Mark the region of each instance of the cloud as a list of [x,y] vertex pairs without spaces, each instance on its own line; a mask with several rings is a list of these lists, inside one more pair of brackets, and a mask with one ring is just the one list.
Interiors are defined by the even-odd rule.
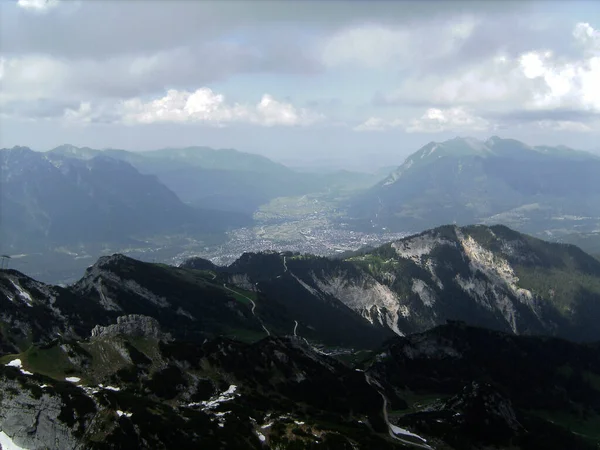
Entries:
[[164,123],[196,123],[220,127],[235,123],[243,123],[268,127],[277,126],[308,126],[324,120],[324,116],[306,109],[296,107],[290,103],[278,101],[268,94],[264,94],[259,102],[254,106],[237,103],[228,103],[223,95],[215,93],[210,88],[204,87],[191,92],[171,89],[162,97],[147,101],[137,98],[132,98],[111,106],[101,105],[94,107],[88,102],[81,103],[78,108],[70,108],[65,111],[63,117],[67,122],[82,124],[104,122],[118,122],[130,125]]
[[137,96],[154,95],[169,88],[180,89],[192,89],[197,86],[225,79],[237,73],[259,74],[264,71],[281,72],[310,72],[317,68],[303,63],[303,55],[301,51],[279,58],[279,66],[274,65],[272,57],[267,50],[249,47],[234,43],[208,42],[197,46],[193,49],[185,47],[149,54],[118,56],[101,60],[88,59],[68,60],[44,54],[35,54],[0,58],[0,79],[4,87],[0,93],[0,107],[10,101],[36,101],[40,99],[79,100],[83,98],[96,100],[105,99],[124,99]]
[[[39,20],[38,15],[30,14],[20,17],[13,11],[15,3],[2,2],[2,15],[8,17],[0,32],[4,52],[20,54],[42,52],[68,58],[79,57],[103,58],[124,54],[164,51],[179,46],[184,42],[193,43],[224,36],[259,35],[271,29],[280,41],[295,30],[307,30],[325,34],[360,23],[382,23],[392,26],[437,18],[446,19],[463,14],[487,13],[501,15],[503,11],[524,10],[528,2],[513,2],[497,1],[475,2],[471,0],[437,2],[433,7],[430,2],[416,1],[391,2],[387,0],[371,1],[345,1],[325,2],[318,0],[293,1],[285,0],[264,0],[253,2],[245,0],[210,1],[171,0],[167,1],[86,1],[81,3],[74,14],[52,14],[52,20]],[[75,0],[61,1],[57,12],[67,8]],[[21,3],[43,4],[43,0],[21,0]]]
[[324,65],[330,67],[354,65],[374,69],[378,69],[391,66],[400,67],[417,66],[429,60],[433,60],[452,53],[464,43],[469,37],[477,23],[476,19],[471,16],[467,16],[444,23],[434,21],[410,27],[404,26],[400,27],[384,26],[380,24],[370,24],[343,29],[326,38],[322,44],[320,58]]
[[[513,56],[501,51],[481,61],[476,66],[468,66],[452,75],[433,74],[428,76],[407,78],[396,91],[376,95],[373,100],[375,106],[428,106],[435,112],[442,108],[452,108],[457,113],[467,107],[483,120],[515,118],[547,125],[554,120],[561,130],[583,130],[590,127],[584,123],[587,119],[595,119],[600,110],[600,33],[587,23],[578,23],[572,30],[573,47],[578,50],[570,55],[560,55],[548,49],[532,50]],[[562,114],[569,111],[570,118],[556,118],[556,113]],[[528,114],[533,112],[536,116],[528,120]]]
[[360,124],[353,129],[356,131],[385,131],[392,128],[396,128],[401,126],[405,123],[400,119],[398,119],[389,121],[379,117],[371,117],[364,122]]
[[460,107],[445,109],[429,108],[419,119],[412,120],[405,130],[410,133],[435,133],[447,131],[486,131],[491,127],[488,121],[471,113]]
[[453,132],[461,132],[466,131],[475,132],[488,131],[491,126],[489,122],[483,118],[475,115],[461,107],[444,109],[429,108],[418,119],[398,119],[388,120],[376,117],[372,117],[353,129],[356,131],[385,131],[390,129],[399,128],[403,129],[406,133],[436,133],[452,131]]
[[44,13],[55,7],[59,5],[59,0],[18,0],[17,6],[25,10],[30,11],[37,13]]
[[534,51],[520,55],[519,64],[524,76],[529,79],[538,80],[542,88],[534,92],[525,104],[528,109],[551,109],[568,107],[577,108],[588,111],[600,112],[600,48],[600,32],[594,29],[587,23],[578,23],[573,32],[573,36],[582,49],[582,57],[574,61],[562,61],[554,57],[551,51]]

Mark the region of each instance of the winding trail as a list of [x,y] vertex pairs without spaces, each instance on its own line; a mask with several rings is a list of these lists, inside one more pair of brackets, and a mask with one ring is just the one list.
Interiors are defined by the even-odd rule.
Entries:
[[296,320],[294,320],[295,324],[293,332],[293,334],[296,338],[297,337],[297,333],[298,321]]
[[[388,428],[389,435],[394,439],[411,446],[430,450],[434,450],[432,447],[426,444],[426,440],[415,434],[397,427],[390,423],[388,415],[387,406],[388,401],[375,380],[373,380],[367,372],[365,372],[365,381],[371,386],[380,394],[383,400],[383,416]],[[423,444],[404,439],[394,432],[396,429],[398,433],[414,437],[423,441]]]
[[244,298],[248,300],[252,305],[251,312],[254,317],[258,320],[262,327],[264,329],[268,336],[271,336],[271,334],[267,328],[265,326],[262,321],[255,313],[256,303],[251,298],[232,289],[228,287],[227,287],[225,283],[223,283],[223,287],[227,290]]
[[286,262],[286,256],[284,256],[283,259],[284,272],[287,272],[288,270]]

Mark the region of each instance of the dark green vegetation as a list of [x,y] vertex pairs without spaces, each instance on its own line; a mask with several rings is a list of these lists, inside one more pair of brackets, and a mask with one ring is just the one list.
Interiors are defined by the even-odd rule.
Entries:
[[[290,253],[247,253],[227,268],[196,257],[179,267],[141,262],[121,255],[100,258],[76,284],[63,288],[42,284],[14,270],[0,271],[0,428],[22,448],[69,448],[368,449],[421,448],[444,450],[517,449],[592,449],[600,443],[600,344],[577,344],[550,337],[518,336],[513,333],[569,335],[581,339],[597,339],[600,263],[572,245],[550,244],[503,227],[458,227],[446,226],[376,248],[333,259]],[[456,322],[435,326],[452,318],[508,331],[490,331]],[[403,338],[393,335],[392,331],[429,330]]]
[[[326,305],[346,305],[340,311],[352,310],[372,323],[374,328],[382,328],[404,333],[418,332],[445,323],[446,319],[467,321],[472,324],[520,334],[545,334],[586,341],[600,339],[600,331],[596,323],[600,318],[600,262],[573,245],[546,242],[501,226],[473,226],[465,227],[445,226],[372,249],[361,250],[336,259],[289,253],[245,254],[231,266],[217,270],[233,279],[244,279],[246,284],[255,286],[269,298],[278,298],[300,324],[298,329],[302,336],[312,338],[311,329],[303,326]],[[332,336],[342,336],[330,314],[324,311],[317,314],[330,324]],[[190,260],[184,267],[203,267],[203,260]]]
[[484,142],[469,138],[458,138],[440,143],[431,142],[412,155],[388,178],[355,199],[350,208],[351,216],[357,219],[356,225],[371,227],[371,220],[378,226],[401,230],[420,230],[449,223],[464,225],[472,223],[501,223],[527,233],[545,233],[551,230],[553,239],[576,232],[589,232],[598,229],[600,205],[600,159],[595,155],[562,147],[531,147],[518,141],[493,137]]
[[[427,332],[390,341],[368,371],[383,384],[390,399],[397,398],[393,418],[400,426],[441,440],[452,448],[541,448],[554,449],[577,448],[595,448],[600,442],[598,423],[600,417],[600,344],[580,345],[558,339],[535,337],[518,337],[478,328],[469,327],[461,323],[450,323]],[[407,390],[413,401],[404,405]]]

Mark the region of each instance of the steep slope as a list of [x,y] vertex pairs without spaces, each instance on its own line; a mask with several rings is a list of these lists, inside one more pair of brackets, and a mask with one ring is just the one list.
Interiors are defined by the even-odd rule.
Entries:
[[[0,341],[8,350],[24,350],[34,343],[43,343],[54,339],[57,333],[76,339],[88,337],[96,325],[106,326],[124,316],[132,315],[150,317],[158,321],[162,329],[175,338],[192,342],[202,342],[207,338],[223,336],[251,342],[270,335],[298,335],[311,340],[314,344],[363,348],[375,348],[391,335],[387,329],[374,327],[337,300],[326,301],[300,298],[297,304],[252,285],[243,285],[241,278],[213,271],[179,268],[158,264],[145,263],[118,254],[108,257],[101,257],[94,265],[89,267],[81,280],[65,288],[46,285],[13,270],[0,272],[0,300],[4,312],[0,321]],[[336,323],[333,328],[324,318]]]
[[133,238],[168,232],[218,232],[230,225],[238,225],[245,222],[242,217],[210,211],[197,211],[182,203],[175,194],[163,185],[153,176],[141,174],[128,163],[101,155],[85,160],[35,152],[23,147],[0,150],[1,213],[0,232],[4,251],[14,253],[60,245],[84,245],[94,242],[131,242]]
[[268,292],[270,296],[289,299],[290,303],[303,304],[294,300],[299,298],[342,303],[374,325],[387,328],[398,334],[422,331],[451,319],[520,334],[548,334],[581,340],[600,339],[596,322],[600,317],[600,263],[574,246],[548,243],[501,226],[490,227],[480,226],[462,227],[446,226],[403,239],[372,250],[337,260],[289,253],[246,255],[223,271],[231,273],[230,282],[243,286],[251,286],[257,283],[261,291]]
[[54,377],[36,372],[43,367],[29,355],[5,355],[0,372],[0,387],[4,393],[0,407],[0,429],[12,443],[26,449],[49,448],[123,449],[136,448],[308,449],[316,444],[323,448],[395,449],[402,448],[382,432],[385,428],[378,393],[368,385],[363,375],[335,360],[314,352],[299,340],[269,338],[251,345],[224,339],[213,340],[200,345],[121,333],[106,332],[85,341],[63,341],[37,350],[38,355],[62,355],[67,362],[65,369],[69,377],[55,373]]
[[[279,253],[247,254],[228,268],[219,268],[204,260],[191,260],[182,268],[140,262],[117,254],[99,259],[78,283],[65,288],[44,285],[14,270],[0,270],[0,445],[27,449],[50,448],[120,449],[133,448],[312,449],[400,449],[479,450],[483,448],[509,448],[517,450],[591,450],[600,444],[600,344],[578,344],[554,338],[518,336],[452,322],[417,335],[391,337],[386,325],[401,286],[413,286],[418,267],[424,284],[427,274],[446,288],[453,277],[475,276],[473,283],[487,283],[485,297],[450,298],[475,312],[467,320],[482,322],[476,302],[488,301],[484,310],[497,308],[495,326],[511,327],[495,302],[500,292],[505,303],[521,301],[534,312],[539,322],[519,311],[516,333],[524,333],[544,324],[548,314],[519,289],[514,273],[541,269],[571,275],[572,284],[591,282],[583,274],[595,279],[600,263],[574,247],[545,243],[502,227],[443,227],[343,261]],[[564,334],[576,317],[561,314],[560,307],[577,312],[579,298],[558,290],[546,301],[564,322],[553,333]],[[433,300],[421,284],[413,300],[430,301],[429,309],[445,301],[441,294]],[[359,314],[366,300],[370,301],[373,325]],[[588,319],[597,323],[594,310],[587,310]],[[431,327],[414,320],[413,326]]]
[[595,155],[562,147],[530,146],[515,140],[493,137],[484,142],[471,138],[458,138],[439,143],[432,142],[407,158],[405,162],[385,180],[353,200],[349,213],[361,223],[403,230],[417,230],[448,223],[463,225],[471,223],[501,223],[529,233],[575,228],[581,231],[596,229],[600,222],[597,212],[600,208],[600,159]]
[[600,440],[600,383],[600,344],[580,345],[558,339],[513,336],[498,332],[466,326],[460,323],[451,323],[423,333],[392,340],[384,347],[367,372],[390,400],[393,413],[390,420],[399,426],[420,435],[429,436],[431,443],[439,439],[454,449],[506,448],[593,448]]
[[509,448],[517,450],[592,450],[600,441],[596,427],[600,404],[598,346],[578,345],[558,340],[517,337],[451,324],[423,334],[390,341],[372,360],[366,371],[348,366],[309,347],[302,339],[269,337],[252,344],[219,338],[199,344],[170,338],[151,319],[131,316],[117,324],[96,328],[89,338],[75,341],[60,337],[44,346],[34,346],[19,354],[4,354],[0,359],[0,424],[2,446],[32,449],[86,448],[91,449],[164,448],[279,449],[389,449],[412,448],[450,450],[474,450],[484,448]]

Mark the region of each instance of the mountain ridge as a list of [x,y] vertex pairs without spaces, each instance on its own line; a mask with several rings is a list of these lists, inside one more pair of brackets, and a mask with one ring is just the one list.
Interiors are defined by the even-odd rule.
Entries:
[[600,158],[596,155],[563,147],[529,146],[516,140],[493,137],[484,142],[470,138],[457,138],[439,143],[431,142],[407,158],[402,165],[385,179],[365,192],[357,195],[348,204],[348,213],[358,227],[384,227],[391,230],[424,229],[451,223],[462,225],[473,223],[493,224],[501,223],[524,232],[536,234],[553,233],[558,238],[571,227],[583,232],[597,230],[600,220],[593,212],[600,210]]
[[[379,449],[422,448],[441,450],[476,450],[489,447],[522,450],[591,450],[600,443],[597,425],[600,421],[600,338],[596,330],[600,312],[600,292],[586,299],[589,309],[580,309],[581,298],[561,289],[567,275],[575,286],[600,287],[600,263],[573,245],[548,243],[502,226],[442,227],[339,259],[283,252],[246,253],[230,266],[220,267],[198,257],[178,267],[147,263],[118,254],[99,258],[78,281],[68,287],[48,286],[14,270],[0,269],[0,390],[0,429],[5,443],[26,448],[86,448],[95,449],[196,447],[244,449]],[[576,343],[555,336],[569,337],[592,342]],[[588,330],[588,335],[571,335],[574,329]],[[555,283],[552,296],[547,291],[547,283]]]

